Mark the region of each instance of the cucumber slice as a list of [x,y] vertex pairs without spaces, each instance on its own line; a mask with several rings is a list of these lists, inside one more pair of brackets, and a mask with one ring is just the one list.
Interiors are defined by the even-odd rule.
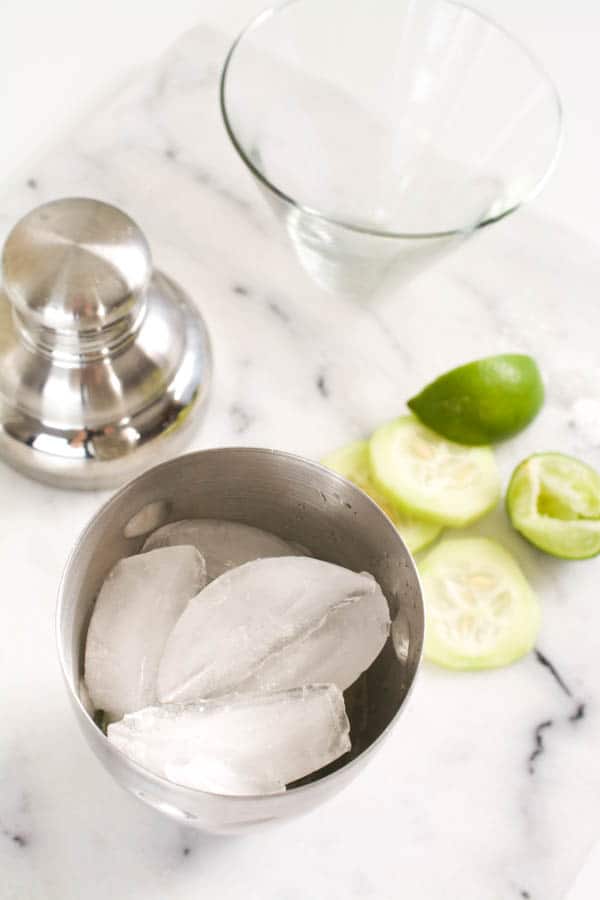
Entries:
[[439,535],[442,529],[440,525],[418,519],[403,512],[392,502],[386,499],[376,487],[371,478],[369,455],[369,443],[365,441],[357,441],[334,452],[323,459],[322,463],[358,486],[374,500],[388,516],[394,524],[411,552],[415,553],[432,543]]
[[538,601],[516,561],[504,548],[494,541],[484,538],[446,539],[430,552],[420,567],[424,595],[427,623],[425,642],[425,658],[447,668],[469,670],[499,667],[517,660],[533,648],[539,630],[541,614]]
[[585,463],[567,455],[549,452],[534,455],[524,460],[514,471],[507,493],[507,508],[513,526],[530,542],[547,553],[564,559],[583,559],[598,555],[600,551],[600,475]]
[[438,523],[459,527],[466,525],[488,512],[497,502],[500,496],[500,477],[492,450],[488,447],[468,447],[443,439],[412,416],[407,415],[383,426],[372,435],[369,447],[372,477],[377,487],[390,499],[410,514]]

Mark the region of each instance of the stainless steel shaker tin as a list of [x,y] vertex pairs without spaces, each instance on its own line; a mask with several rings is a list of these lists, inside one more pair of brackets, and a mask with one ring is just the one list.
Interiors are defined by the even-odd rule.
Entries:
[[[184,455],[145,472],[116,493],[94,517],[78,541],[68,560],[59,593],[56,627],[59,657],[69,696],[79,724],[90,747],[115,780],[146,803],[184,824],[214,833],[240,832],[305,813],[332,797],[359,774],[385,738],[395,729],[410,693],[420,664],[424,635],[424,614],[422,593],[416,566],[398,531],[378,506],[359,488],[319,464],[288,453],[268,449],[239,447],[210,449]],[[82,665],[88,624],[98,591],[108,572],[119,559],[138,552],[148,532],[168,522],[197,516],[226,519],[262,528],[303,547],[318,558],[374,574],[389,603],[393,623],[391,636],[378,658],[345,693],[346,708],[351,722],[352,752],[283,793],[252,796],[215,794],[170,783],[135,763],[109,742],[92,718],[81,691]]]

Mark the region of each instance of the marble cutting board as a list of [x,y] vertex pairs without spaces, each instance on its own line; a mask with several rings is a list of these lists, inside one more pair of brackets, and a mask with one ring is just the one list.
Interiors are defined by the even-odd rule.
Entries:
[[[187,833],[120,790],[94,759],[77,730],[60,678],[53,632],[55,594],[63,564],[76,535],[107,495],[63,492],[30,482],[0,463],[1,654],[0,827],[1,897],[64,900],[106,898],[257,900],[389,900],[403,896],[416,900],[557,900],[565,895],[600,828],[600,678],[599,560],[567,564],[541,556],[510,530],[501,507],[468,532],[496,536],[515,553],[541,597],[545,617],[536,653],[509,669],[475,674],[450,673],[425,665],[401,724],[359,780],[312,816],[248,838],[214,838]],[[92,195],[119,205],[137,219],[152,244],[156,263],[181,282],[203,310],[213,339],[216,365],[214,390],[208,416],[192,447],[239,444],[273,446],[316,458],[401,412],[405,400],[435,374],[473,357],[510,350],[533,353],[545,371],[548,400],[535,425],[497,452],[505,480],[516,462],[534,450],[555,449],[576,454],[600,468],[600,252],[563,228],[524,210],[486,231],[408,285],[362,304],[321,292],[299,268],[281,228],[228,144],[220,123],[216,83],[228,41],[202,27],[187,35],[7,190],[0,205],[0,239],[29,207],[62,195]]]

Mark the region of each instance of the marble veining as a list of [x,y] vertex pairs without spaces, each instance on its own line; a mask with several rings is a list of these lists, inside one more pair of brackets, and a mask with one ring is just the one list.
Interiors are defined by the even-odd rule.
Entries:
[[[100,767],[76,730],[56,660],[52,619],[57,586],[70,546],[106,495],[63,492],[35,484],[0,464],[0,557],[4,565],[0,610],[3,739],[0,743],[0,866],[3,897],[36,900],[218,898],[222,900],[395,900],[402,895],[415,900],[560,900],[600,831],[600,717],[596,712],[600,689],[598,559],[570,564],[542,556],[511,530],[502,506],[466,532],[497,537],[514,553],[543,601],[543,624],[537,652],[508,669],[467,675],[424,666],[404,717],[363,775],[341,795],[310,817],[243,838],[215,838],[187,832],[123,792]],[[556,449],[577,454],[600,468],[598,333],[600,329],[600,251],[566,229],[526,210],[485,231],[406,286],[389,287],[363,303],[324,293],[310,282],[294,258],[286,234],[227,141],[217,103],[218,74],[228,43],[221,35],[202,27],[186,35],[159,61],[138,74],[121,92],[2,194],[0,238],[30,206],[63,195],[92,195],[124,207],[147,233],[158,265],[182,283],[201,308],[210,328],[215,354],[215,386],[208,413],[192,447],[240,444],[271,446],[318,458],[403,411],[403,402],[436,374],[467,359],[508,350],[533,352],[545,372],[548,399],[536,423],[497,452],[505,484],[516,462],[535,450]]]
[[547,657],[538,649],[535,649],[535,654],[536,658],[540,664],[547,668],[547,669],[560,688],[567,696],[572,697],[572,692],[565,682],[555,667]]
[[324,399],[328,399],[330,395],[330,388],[325,371],[320,371],[316,378],[316,386],[319,393]]
[[[539,649],[535,649],[534,653],[538,662],[545,667],[562,693],[572,701],[572,712],[566,716],[569,723],[576,723],[583,719],[586,713],[586,703],[574,698],[573,693],[551,661]],[[548,719],[538,724],[534,730],[534,746],[529,756],[528,763],[528,770],[531,775],[535,774],[538,758],[546,751],[546,738],[550,736],[544,733],[555,725],[554,719]]]

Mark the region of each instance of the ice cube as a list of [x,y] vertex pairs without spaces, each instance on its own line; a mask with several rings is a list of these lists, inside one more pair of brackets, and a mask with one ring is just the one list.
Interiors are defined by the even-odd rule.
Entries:
[[163,500],[161,501],[153,501],[145,505],[135,514],[131,517],[125,526],[123,532],[125,538],[132,538],[141,536],[157,529],[167,517],[169,510],[169,503]]
[[190,704],[177,704],[150,707],[129,715],[108,727],[108,738],[116,747],[145,768],[175,783],[206,791],[231,794],[273,793],[284,789],[285,785],[325,766],[350,749],[349,726],[342,694],[335,685],[306,685],[293,690],[250,694],[234,694]]
[[168,636],[187,603],[206,583],[206,567],[202,555],[192,546],[164,548],[122,559],[113,567],[103,584],[94,607],[87,635],[85,655],[85,682],[94,707],[105,711],[111,719],[117,719],[125,714],[152,704],[156,699],[156,679],[159,662]]
[[365,594],[347,603],[341,604],[331,609],[317,626],[305,636],[289,643],[279,651],[274,651],[249,677],[237,686],[238,691],[255,691],[272,688],[284,689],[299,686],[309,680],[316,682],[334,682],[342,691],[350,686],[372,663],[385,643],[389,632],[389,616],[379,594]]
[[142,548],[142,552],[160,547],[186,544],[196,547],[206,559],[208,581],[211,581],[225,572],[242,564],[259,558],[298,555],[298,550],[272,533],[241,523],[215,519],[189,519],[169,523],[160,528],[147,538]]
[[342,691],[350,685],[380,652],[387,638],[390,622],[387,601],[373,577],[367,573],[358,574],[340,566],[307,557],[281,557],[255,560],[228,572],[211,583],[190,602],[167,640],[158,673],[157,691],[160,702],[178,702],[218,696],[236,690],[266,686],[274,688],[293,687],[319,680],[335,683]]

